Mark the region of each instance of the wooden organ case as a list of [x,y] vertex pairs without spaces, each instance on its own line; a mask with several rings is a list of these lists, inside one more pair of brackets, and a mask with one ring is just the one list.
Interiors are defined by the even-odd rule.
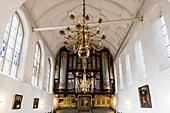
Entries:
[[90,83],[91,81],[91,87],[95,88],[93,93],[86,93],[89,94],[93,94],[91,95],[100,94],[111,94],[113,95],[115,91],[115,83],[113,71],[113,66],[112,61],[113,63],[112,57],[108,49],[104,48],[103,50],[99,52],[93,49],[90,51],[90,55],[88,59],[86,59],[85,64],[84,64],[81,58],[78,57],[78,54],[75,54],[71,52],[64,47],[63,47],[57,55],[56,60],[56,66],[54,82],[54,93],[57,94],[73,94],[77,95],[81,93],[78,92],[77,94],[75,90],[79,82],[83,79],[82,75],[83,73],[83,69],[84,65],[85,65],[87,74],[87,79]]

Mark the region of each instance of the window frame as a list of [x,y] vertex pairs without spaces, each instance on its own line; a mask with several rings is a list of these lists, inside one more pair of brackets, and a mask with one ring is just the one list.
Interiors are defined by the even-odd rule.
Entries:
[[124,89],[124,80],[123,75],[124,77],[123,72],[122,63],[120,57],[118,61],[119,69],[119,89],[122,90]]
[[[17,78],[18,70],[20,62],[20,58],[23,44],[24,36],[24,29],[22,21],[18,13],[16,11],[12,16],[7,24],[7,25],[5,29],[3,40],[3,42],[6,38],[5,51],[4,49],[4,55],[2,56],[0,56],[1,58],[1,62],[2,64],[0,66],[0,71],[6,75]],[[17,66],[16,64],[14,64],[14,60],[16,49],[16,47],[17,43],[20,47],[20,49],[18,52]],[[10,63],[9,71],[8,72],[4,72],[5,59],[6,60]],[[7,54],[8,47],[12,49],[10,50],[13,50],[11,54],[11,61],[10,61],[6,58]],[[11,37],[14,41],[14,45],[15,46],[11,47],[8,45],[10,40]],[[15,65],[17,69],[16,68],[16,72],[14,76],[12,74],[12,65],[14,65]],[[13,26],[14,15],[16,17],[18,22],[17,26]],[[12,26],[16,31],[15,37],[13,37],[11,36]],[[21,36],[21,40],[20,44],[19,42],[17,42],[18,35],[20,34]],[[21,30],[21,34],[20,32],[19,30]],[[2,46],[3,48],[3,43]],[[6,34],[6,37],[5,36]]]
[[164,41],[162,41],[166,44],[164,44],[167,50],[168,57],[170,60],[170,42],[168,33],[165,20],[163,12],[160,17],[160,22],[161,26],[162,34],[163,37],[162,37]]
[[[51,90],[51,68],[52,70],[51,66],[51,62],[49,58],[48,59],[47,63],[48,61],[47,66],[47,70],[46,83],[46,87],[47,89],[46,88],[47,92],[49,92],[50,94]],[[48,70],[49,70],[49,71],[48,72]]]
[[[32,82],[31,84],[36,87],[41,87],[39,85],[40,71],[41,67],[40,69],[41,65],[41,58],[42,54],[41,47],[39,42],[36,42],[35,47],[34,57],[33,62],[33,66],[32,79],[31,83]],[[37,83],[36,84],[35,79],[35,77],[33,82],[33,79],[34,75],[36,75],[37,71],[37,67],[36,68],[34,65],[35,58],[36,52],[39,52],[37,51],[36,50],[36,46],[38,46],[38,49],[40,53],[39,64],[39,71],[37,79]],[[38,62],[38,55],[36,58],[37,58],[36,61],[36,66],[37,66]],[[36,69],[36,71],[34,74],[34,69]]]
[[125,59],[126,73],[126,78],[127,80],[126,81],[128,86],[132,85],[132,77],[131,64],[130,55],[128,54],[126,54]]

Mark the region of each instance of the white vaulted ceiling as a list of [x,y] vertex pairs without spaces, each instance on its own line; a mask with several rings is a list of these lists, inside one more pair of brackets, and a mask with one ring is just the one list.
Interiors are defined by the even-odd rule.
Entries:
[[[75,21],[80,21],[82,17],[82,0],[27,0],[25,4],[28,9],[32,15],[33,18],[37,25],[37,27],[47,27],[64,25],[73,24],[71,20],[70,22],[69,15],[73,13],[77,17]],[[143,0],[86,0],[86,12],[90,15],[91,19],[90,23],[91,22],[97,22],[97,21],[100,15],[102,17],[104,21],[114,20],[121,19],[136,17],[136,15],[139,9],[143,2]],[[121,23],[104,25],[100,26],[103,33],[104,31],[108,38],[104,41],[101,43],[110,50],[113,56],[115,55],[117,51],[129,28],[132,23],[130,22],[128,23]],[[43,37],[53,53],[55,56],[60,47],[63,46],[64,38],[59,35],[59,30],[55,30],[51,31],[43,31],[41,32],[43,36]]]

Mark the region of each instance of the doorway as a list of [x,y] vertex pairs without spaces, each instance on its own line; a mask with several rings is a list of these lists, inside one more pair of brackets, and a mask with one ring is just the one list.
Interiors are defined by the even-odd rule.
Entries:
[[91,111],[91,105],[92,105],[91,101],[92,97],[90,96],[79,96],[78,101],[78,111]]

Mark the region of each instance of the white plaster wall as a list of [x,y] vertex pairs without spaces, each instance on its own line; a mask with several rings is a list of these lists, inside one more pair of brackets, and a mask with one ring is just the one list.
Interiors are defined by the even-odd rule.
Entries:
[[[0,75],[0,98],[2,98],[4,103],[0,103],[0,113],[43,113],[48,112],[55,108],[56,107],[53,101],[55,97],[52,93],[48,93],[46,91],[46,85],[47,65],[47,61],[49,57],[50,59],[52,64],[52,68],[54,68],[55,64],[55,58],[50,50],[44,41],[44,40],[41,35],[42,34],[32,32],[31,27],[32,26],[36,26],[32,18],[25,7],[23,6],[17,11],[20,16],[23,23],[24,29],[24,40],[21,55],[18,74],[19,79],[15,79],[5,75],[1,72]],[[42,53],[41,61],[40,74],[40,88],[34,87],[31,85],[32,73],[34,55],[35,49],[35,45],[37,41],[40,42],[41,49]],[[11,109],[12,105],[13,95],[16,95],[14,94],[19,94],[23,95],[23,97],[22,106],[20,110],[13,110]],[[39,104],[39,108],[37,109],[33,109],[33,100],[34,98],[38,98],[40,99]],[[8,17],[3,19],[5,20],[0,19],[0,23],[4,23],[5,25],[9,21],[8,14],[4,16]],[[0,39],[1,43],[3,39],[3,31],[6,29],[3,27],[1,27],[0,34],[1,34]],[[52,74],[51,79],[53,78],[54,73],[54,69],[51,70]],[[5,13],[9,13],[9,17],[13,14],[8,12]],[[45,104],[42,108],[41,104]],[[51,92],[52,92],[52,86],[51,84]],[[16,4],[19,6],[17,3]],[[1,12],[1,7],[0,10]]]
[[[152,9],[156,4],[160,5],[161,8],[165,18],[166,23],[169,36],[170,36],[170,2],[167,1],[169,0],[145,0],[145,2],[140,11],[138,15],[140,18],[140,16],[144,16],[144,21],[142,22],[135,23],[129,33],[127,39],[130,41],[127,41],[118,57],[116,59],[114,63],[115,67],[118,69],[118,59],[120,58],[122,63],[123,73],[124,86],[123,90],[118,90],[117,97],[117,101],[115,107],[118,111],[125,113],[170,113],[170,82],[170,77],[169,72],[170,74],[170,68],[166,68],[163,70],[160,69],[158,57],[162,55],[156,55],[156,48],[154,36],[153,37],[154,32],[152,32],[151,23],[150,19],[152,13]],[[144,57],[145,64],[146,68],[147,78],[139,81],[138,78],[138,74],[136,60],[134,45],[134,44],[137,40],[141,40]],[[147,84],[149,85],[152,104],[152,108],[142,108],[141,109],[139,100],[138,87],[140,87],[146,85]],[[124,61],[126,53],[129,53],[130,57],[131,64],[132,78],[132,85],[128,86],[126,82],[125,61]],[[117,69],[117,75],[119,80],[119,74]],[[119,86],[119,82],[118,83],[118,88]]]

